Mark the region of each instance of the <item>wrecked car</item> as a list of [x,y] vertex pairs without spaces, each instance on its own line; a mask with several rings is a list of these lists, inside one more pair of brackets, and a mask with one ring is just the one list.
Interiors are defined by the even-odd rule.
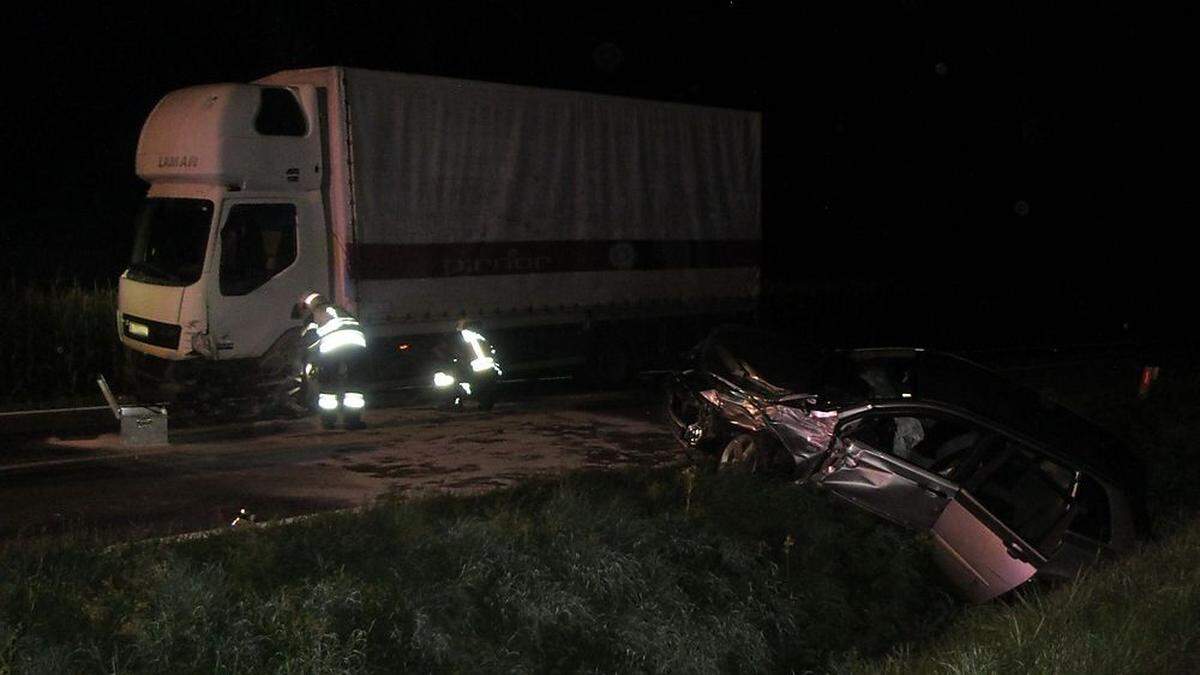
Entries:
[[1036,576],[1070,578],[1086,563],[1127,550],[1144,532],[1142,465],[1123,445],[1084,419],[984,367],[950,354],[918,349],[805,350],[798,341],[752,329],[729,327],[716,330],[689,355],[689,367],[671,376],[667,408],[677,438],[688,449],[711,452],[723,467],[762,472],[786,472],[801,482],[818,485],[861,508],[907,528],[931,533],[938,564],[968,599],[979,602],[999,596]]

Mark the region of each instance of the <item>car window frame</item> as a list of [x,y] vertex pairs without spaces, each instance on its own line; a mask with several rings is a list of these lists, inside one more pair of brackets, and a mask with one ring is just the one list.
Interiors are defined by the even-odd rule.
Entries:
[[[940,401],[907,399],[876,401],[843,412],[831,438],[831,449],[841,436],[842,425],[870,415],[886,413],[895,416],[903,416],[910,412],[912,416],[927,415],[958,420],[992,432],[1008,440],[1024,446],[1033,452],[1076,472],[1077,477],[1082,474],[1090,475],[1094,479],[1100,478],[1094,472],[1076,462],[1071,462],[1060,453],[1047,451],[1045,444],[1037,442],[1027,436],[967,410]],[[1000,525],[1027,549],[1043,559],[1047,559],[1054,554],[1039,542],[1035,545],[1016,532],[1012,525],[987,509],[974,493],[959,480],[952,480],[929,471],[886,451],[874,448],[876,452],[887,454],[892,461],[903,463],[906,468],[917,473],[954,486],[956,490],[966,495],[986,511],[991,520]],[[1065,527],[1061,528],[1060,541],[1069,529],[1069,520]],[[1113,506],[1109,494],[1110,518]]]
[[[918,403],[906,402],[900,405],[872,405],[848,412],[841,416],[833,434],[835,441],[843,432],[843,425],[852,423],[871,417],[928,417],[976,428],[986,432],[999,433],[995,430],[978,424],[973,421],[935,407],[926,407]],[[874,447],[863,442],[874,450],[885,454],[897,461],[902,462],[914,469],[944,482],[954,482],[958,488],[957,482],[919,465],[888,450]]]

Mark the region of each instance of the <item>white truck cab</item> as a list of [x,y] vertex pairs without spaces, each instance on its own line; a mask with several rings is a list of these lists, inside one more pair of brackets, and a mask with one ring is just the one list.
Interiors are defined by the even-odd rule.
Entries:
[[290,330],[290,308],[304,292],[329,290],[328,246],[321,190],[324,170],[314,86],[282,87],[240,84],[221,84],[188,88],[168,94],[153,110],[142,131],[137,153],[137,174],[151,185],[139,216],[131,265],[119,278],[118,329],[122,342],[136,355],[170,362],[193,359],[228,361],[260,358]]

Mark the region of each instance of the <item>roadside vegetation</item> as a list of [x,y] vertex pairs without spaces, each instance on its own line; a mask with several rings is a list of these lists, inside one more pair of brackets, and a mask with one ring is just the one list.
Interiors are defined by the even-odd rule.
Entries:
[[[1200,672],[1200,468],[1194,443],[1200,432],[1200,378],[1169,367],[1147,400],[1135,400],[1133,372],[1125,389],[1059,382],[1052,395],[1117,433],[1148,460],[1149,508],[1157,536],[1138,553],[1088,571],[1072,584],[1031,586],[1001,601],[971,608],[957,601],[929,559],[926,543],[814,491],[779,482],[679,468],[608,473],[584,472],[476,497],[441,497],[385,503],[362,513],[325,515],[287,526],[240,530],[206,539],[105,549],[95,540],[19,540],[0,545],[0,672],[153,672],[544,671],[1002,673]],[[113,289],[62,283],[39,288],[9,288],[12,321],[0,323],[0,407],[95,401],[94,374],[118,372]]]
[[615,473],[582,473],[474,498],[436,498],[389,503],[360,514],[327,515],[285,527],[258,529],[174,544],[139,544],[105,553],[85,543],[38,545],[17,542],[0,553],[0,672],[173,671],[331,672],[349,670],[754,672],[816,669],[850,648],[878,654],[899,640],[929,637],[958,607],[935,572],[923,546],[907,535],[815,493],[779,482],[666,469]]
[[1194,521],[1172,530],[1168,538],[1114,564],[1087,571],[1077,581],[1054,589],[1032,588],[1005,602],[967,608],[942,636],[924,644],[906,643],[884,658],[849,657],[832,669],[844,673],[953,673],[957,674],[994,673],[1200,673],[1200,521]]
[[20,285],[11,279],[4,290],[5,318],[0,324],[0,409],[95,403],[100,399],[95,379],[98,373],[113,381],[119,371],[120,350],[115,325],[116,292],[112,286],[82,286],[75,282],[56,281],[41,285]]

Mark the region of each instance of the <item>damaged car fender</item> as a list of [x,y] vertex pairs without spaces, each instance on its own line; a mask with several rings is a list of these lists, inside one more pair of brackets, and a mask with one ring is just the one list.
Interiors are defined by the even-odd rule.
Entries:
[[781,404],[767,406],[764,411],[765,425],[787,450],[793,460],[795,476],[800,480],[809,477],[828,455],[839,416],[837,410],[821,410],[810,407],[815,401],[807,398],[803,407]]

